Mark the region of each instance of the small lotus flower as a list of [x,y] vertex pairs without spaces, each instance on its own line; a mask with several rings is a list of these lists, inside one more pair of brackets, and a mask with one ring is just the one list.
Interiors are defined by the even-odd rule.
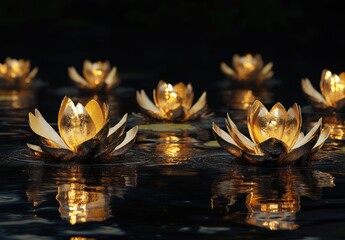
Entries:
[[85,60],[83,66],[83,73],[84,77],[80,76],[74,67],[69,67],[68,72],[69,76],[75,85],[82,90],[86,91],[95,92],[108,91],[112,88],[120,84],[120,80],[116,74],[118,69],[115,66],[111,69],[109,61],[102,62],[100,61],[92,63],[88,60]]
[[8,57],[9,58],[6,58],[4,63],[0,63],[0,78],[5,79],[8,83],[13,84],[17,83],[20,85],[30,84],[32,80],[36,75],[38,71],[38,68],[36,67],[31,70],[30,67],[30,61],[28,60],[20,59],[16,59]]
[[127,114],[124,115],[118,124],[110,128],[109,119],[109,107],[106,103],[101,107],[97,101],[93,100],[89,101],[85,106],[79,103],[76,106],[70,98],[66,97],[62,101],[58,115],[58,124],[59,134],[50,126],[37,109],[35,109],[35,113],[29,113],[29,123],[30,127],[38,139],[39,145],[27,144],[30,149],[34,151],[35,155],[47,159],[69,161],[67,160],[84,161],[89,161],[106,160],[114,156],[123,155],[134,143],[138,129],[137,125],[127,132],[124,132],[127,119]]
[[345,106],[345,71],[338,75],[336,74],[332,74],[332,72],[326,69],[322,70],[320,85],[321,93],[316,90],[315,89],[308,78],[302,79],[301,83],[302,89],[304,93],[314,108],[319,110],[338,111],[342,110]]
[[157,119],[169,121],[174,122],[184,122],[188,120],[192,121],[201,118],[206,117],[207,108],[206,99],[206,92],[203,93],[197,102],[193,105],[194,92],[190,83],[186,86],[185,84],[181,82],[173,86],[170,84],[163,81],[159,81],[158,85],[156,90],[153,90],[153,95],[154,103],[150,100],[144,90],[138,91],[136,93],[136,98],[139,105],[143,112],[152,117]]
[[254,83],[259,85],[266,80],[272,77],[274,73],[272,72],[273,63],[271,62],[265,65],[260,54],[256,54],[254,57],[252,54],[247,54],[243,56],[239,56],[238,54],[235,54],[232,59],[232,63],[233,69],[224,62],[221,63],[220,67],[222,72],[226,75],[232,78],[237,81],[245,83]]
[[221,146],[231,154],[238,158],[243,158],[253,164],[266,164],[266,163],[279,165],[290,164],[294,164],[300,160],[309,160],[322,146],[328,137],[330,132],[330,128],[326,127],[322,129],[322,118],[319,119],[316,125],[305,135],[301,132],[302,120],[300,107],[296,103],[287,112],[282,104],[276,103],[269,112],[260,101],[256,100],[248,109],[247,118],[247,125],[251,140],[240,132],[228,114],[225,123],[230,135],[213,123],[212,128],[216,139]]

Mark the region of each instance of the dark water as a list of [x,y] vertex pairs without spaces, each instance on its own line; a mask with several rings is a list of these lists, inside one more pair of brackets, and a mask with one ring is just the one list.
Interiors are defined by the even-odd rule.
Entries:
[[[58,109],[63,96],[67,95],[77,101],[86,102],[91,97],[80,96],[74,88],[51,89],[47,87],[34,91],[1,91],[0,112],[0,239],[306,239],[345,239],[345,171],[343,143],[344,136],[343,117],[339,115],[323,116],[332,128],[331,136],[319,153],[320,160],[314,162],[311,166],[271,168],[247,166],[237,162],[221,148],[215,146],[210,128],[213,120],[224,127],[224,116],[228,111],[241,130],[245,129],[245,112],[242,107],[246,102],[246,96],[253,95],[269,105],[275,102],[284,90],[284,85],[274,89],[237,90],[227,87],[227,81],[221,81],[208,89],[209,108],[215,113],[212,117],[197,123],[178,125],[148,125],[131,113],[139,111],[134,96],[135,88],[123,86],[106,96],[98,96],[98,100],[107,101],[111,107],[111,121],[115,124],[127,111],[129,115],[127,128],[136,125],[140,126],[136,145],[119,161],[103,165],[63,164],[47,164],[33,159],[25,145],[32,140],[27,114],[35,108],[39,109],[48,122],[55,126]],[[308,129],[321,115],[313,112],[307,107],[303,107],[303,129]],[[290,107],[295,99],[286,97],[283,103]],[[151,97],[151,88],[147,92]]]

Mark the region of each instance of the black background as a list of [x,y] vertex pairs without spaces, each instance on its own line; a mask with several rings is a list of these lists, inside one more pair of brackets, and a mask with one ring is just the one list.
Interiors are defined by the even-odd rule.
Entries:
[[206,88],[223,77],[218,66],[222,60],[230,63],[233,54],[260,53],[265,62],[273,61],[274,65],[275,78],[282,80],[288,88],[284,90],[293,93],[290,97],[297,98],[301,97],[300,78],[307,77],[317,86],[320,79],[322,69],[327,68],[336,74],[345,71],[345,45],[344,8],[340,7],[340,1],[327,1],[319,3],[314,2],[265,0],[261,1],[189,0],[123,0],[119,1],[101,0],[40,1],[0,0],[0,27],[1,31],[0,46],[0,59],[4,59],[8,56],[16,58],[26,58],[31,60],[32,65],[40,68],[38,76],[52,86],[66,86],[71,84],[67,74],[67,67],[72,65],[81,69],[83,59],[98,60],[107,60],[118,67],[119,74],[124,78],[123,84],[154,87],[160,78],[173,83],[181,81],[193,83],[194,88]]

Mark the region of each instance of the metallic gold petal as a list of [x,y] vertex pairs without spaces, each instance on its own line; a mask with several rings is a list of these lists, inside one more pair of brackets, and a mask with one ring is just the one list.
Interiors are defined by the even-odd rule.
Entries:
[[140,107],[150,112],[152,112],[157,115],[161,115],[162,114],[161,112],[151,100],[149,99],[144,90],[139,91],[141,92],[137,91],[136,94],[136,99]]
[[257,117],[257,116],[261,110],[262,109],[266,109],[265,111],[268,112],[266,108],[265,107],[259,100],[255,100],[252,105],[250,105],[247,111],[247,125],[248,131],[253,142],[257,144],[259,143],[255,137],[253,131],[253,119],[256,119]]
[[105,121],[102,109],[99,104],[96,100],[92,99],[86,104],[85,108],[88,113],[90,116],[96,128],[96,134],[104,126],[105,122]]
[[298,140],[295,144],[292,149],[298,148],[299,147],[307,143],[316,133],[321,131],[322,119],[321,117],[318,121],[312,128],[302,139],[300,137]]
[[103,103],[102,108],[103,116],[105,121],[109,119],[109,115],[110,111],[109,105],[105,103]]
[[282,138],[286,116],[286,111],[282,104],[276,103],[268,113],[266,108],[261,108],[257,115],[253,117],[252,124],[252,132],[255,142],[259,143],[271,138],[283,139]]
[[59,127],[61,136],[64,141],[73,151],[77,151],[76,147],[82,143],[92,138],[96,135],[96,128],[90,116],[84,107],[79,103],[75,107],[74,104],[68,104],[64,110],[63,114],[60,121]]
[[190,116],[196,113],[205,107],[207,101],[206,100],[207,94],[208,93],[204,92],[203,93],[196,103],[193,105],[187,113],[187,116]]
[[35,68],[31,70],[31,71],[28,75],[25,80],[27,82],[25,83],[30,83],[32,79],[34,79],[38,72],[38,68],[36,66]]
[[295,103],[292,108],[291,108],[287,111],[283,135],[281,139],[288,147],[290,149],[293,147],[297,140],[299,136],[301,128],[302,122],[301,110],[299,106]]
[[219,127],[218,125],[213,122],[212,124],[212,128],[214,135],[215,138],[221,147],[231,154],[239,158],[242,156],[242,152],[240,148],[236,143],[231,137],[231,136],[220,128]]
[[323,129],[322,129],[319,137],[315,145],[313,146],[312,151],[313,155],[315,153],[323,146],[324,142],[328,139],[330,132],[330,126],[328,126]]
[[71,80],[72,80],[79,86],[84,88],[89,86],[88,82],[81,76],[79,74],[74,67],[69,67],[68,70],[68,74]]
[[32,144],[27,143],[28,148],[29,148],[35,152],[41,152],[42,154],[43,151],[40,146],[39,146]]
[[188,85],[187,83],[186,94],[186,98],[184,104],[186,105],[184,106],[186,109],[190,109],[193,103],[194,99],[194,94],[192,86],[193,85],[189,83]]
[[112,69],[106,77],[105,80],[107,90],[108,90],[113,87],[116,87],[120,82],[120,78],[118,78],[116,74],[117,73],[117,69],[118,68],[114,67]]
[[320,82],[320,86],[322,94],[326,100],[331,106],[336,107],[336,102],[344,98],[345,94],[345,79],[341,79],[338,75],[334,74],[333,74],[329,71],[325,69],[324,69],[322,73],[322,77]]
[[114,134],[116,138],[123,134],[124,130],[126,125],[127,119],[128,114],[126,113],[118,123],[114,126],[110,128],[108,133],[108,137]]
[[[292,163],[295,161],[302,159],[300,158],[304,158],[308,159],[310,157],[312,150],[313,147],[316,143],[319,137],[321,129],[321,125],[314,130],[316,131],[310,131],[302,140],[304,144],[300,144],[293,148],[292,151],[287,154],[285,158],[280,161],[281,164]],[[311,135],[307,137],[309,133],[313,133]]]
[[125,153],[134,145],[136,137],[138,130],[138,126],[135,126],[126,133],[126,136],[122,143],[117,146],[112,153],[112,156],[117,156],[121,155]]
[[255,152],[255,150],[254,149],[256,144],[254,143],[244,135],[240,132],[235,124],[231,119],[228,113],[227,115],[227,119],[225,120],[226,126],[232,138],[240,148],[250,153]]
[[157,88],[156,96],[158,105],[161,110],[162,111],[166,113],[167,112],[174,109],[179,108],[182,104],[182,99],[171,84],[166,83],[162,81],[160,81]]
[[224,74],[229,76],[232,77],[236,75],[235,71],[224,62],[221,62],[220,67],[221,70]]
[[62,139],[54,129],[50,126],[37,109],[35,109],[35,115],[30,112],[29,115],[29,124],[32,130],[38,135],[49,140],[48,142],[52,140],[54,147],[55,145],[61,148],[65,148],[68,149],[68,146],[66,145]]
[[309,79],[307,78],[301,80],[301,86],[304,93],[307,97],[310,102],[311,100],[312,105],[317,108],[325,108],[329,105],[325,99],[312,85]]

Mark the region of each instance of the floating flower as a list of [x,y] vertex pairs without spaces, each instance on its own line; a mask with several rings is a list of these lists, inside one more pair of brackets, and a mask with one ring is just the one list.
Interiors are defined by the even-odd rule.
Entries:
[[225,122],[230,135],[213,123],[212,128],[216,139],[221,146],[231,154],[238,158],[243,158],[252,164],[269,163],[278,165],[289,164],[294,164],[299,160],[308,160],[318,151],[329,136],[330,128],[326,127],[322,129],[322,117],[305,136],[301,130],[302,120],[300,107],[295,103],[287,112],[282,104],[278,103],[273,106],[269,112],[260,101],[256,100],[248,109],[247,118],[247,125],[251,140],[239,131],[237,127],[228,114]]
[[31,70],[30,67],[30,61],[28,60],[20,59],[16,59],[8,57],[9,58],[6,58],[4,63],[0,63],[0,78],[6,80],[8,85],[15,85],[13,84],[22,85],[30,84],[32,80],[36,75],[38,71],[38,68],[36,67]]
[[74,67],[69,67],[68,72],[69,76],[75,85],[82,90],[93,92],[109,91],[110,89],[120,84],[120,80],[116,74],[118,69],[115,66],[111,69],[109,61],[102,62],[100,61],[92,63],[88,60],[85,60],[83,66],[83,72],[84,78],[81,76],[79,74]]
[[143,112],[152,117],[157,119],[170,121],[173,122],[184,122],[188,120],[192,121],[206,116],[207,109],[206,96],[206,92],[203,93],[197,102],[193,105],[194,92],[190,83],[186,86],[185,84],[181,82],[173,86],[170,84],[163,81],[159,81],[158,85],[156,90],[153,90],[153,95],[154,103],[150,100],[144,90],[138,91],[136,93],[136,98],[139,105]]
[[100,160],[106,160],[114,156],[123,155],[134,143],[138,129],[137,125],[127,132],[124,132],[127,119],[127,114],[124,115],[118,124],[110,128],[109,119],[109,106],[104,103],[101,107],[96,100],[92,100],[87,103],[85,107],[81,104],[74,105],[73,101],[66,96],[62,101],[58,115],[58,123],[59,134],[48,124],[39,111],[35,108],[35,113],[29,113],[29,124],[32,130],[38,139],[39,145],[27,144],[30,149],[34,151],[35,155],[49,159],[56,159],[66,161],[70,160],[81,161],[86,161],[90,162]]
[[239,56],[238,54],[235,54],[232,59],[232,63],[233,69],[224,62],[222,62],[220,66],[223,73],[237,81],[245,83],[254,83],[259,85],[266,80],[272,77],[274,74],[272,70],[273,64],[272,61],[265,65],[260,54],[256,54],[254,57],[252,54],[247,54],[243,56]]
[[332,72],[326,69],[322,70],[320,85],[321,93],[316,90],[315,89],[308,78],[302,79],[301,83],[302,89],[304,93],[314,108],[319,110],[338,111],[343,110],[345,103],[345,71],[338,75],[336,74],[332,74]]

